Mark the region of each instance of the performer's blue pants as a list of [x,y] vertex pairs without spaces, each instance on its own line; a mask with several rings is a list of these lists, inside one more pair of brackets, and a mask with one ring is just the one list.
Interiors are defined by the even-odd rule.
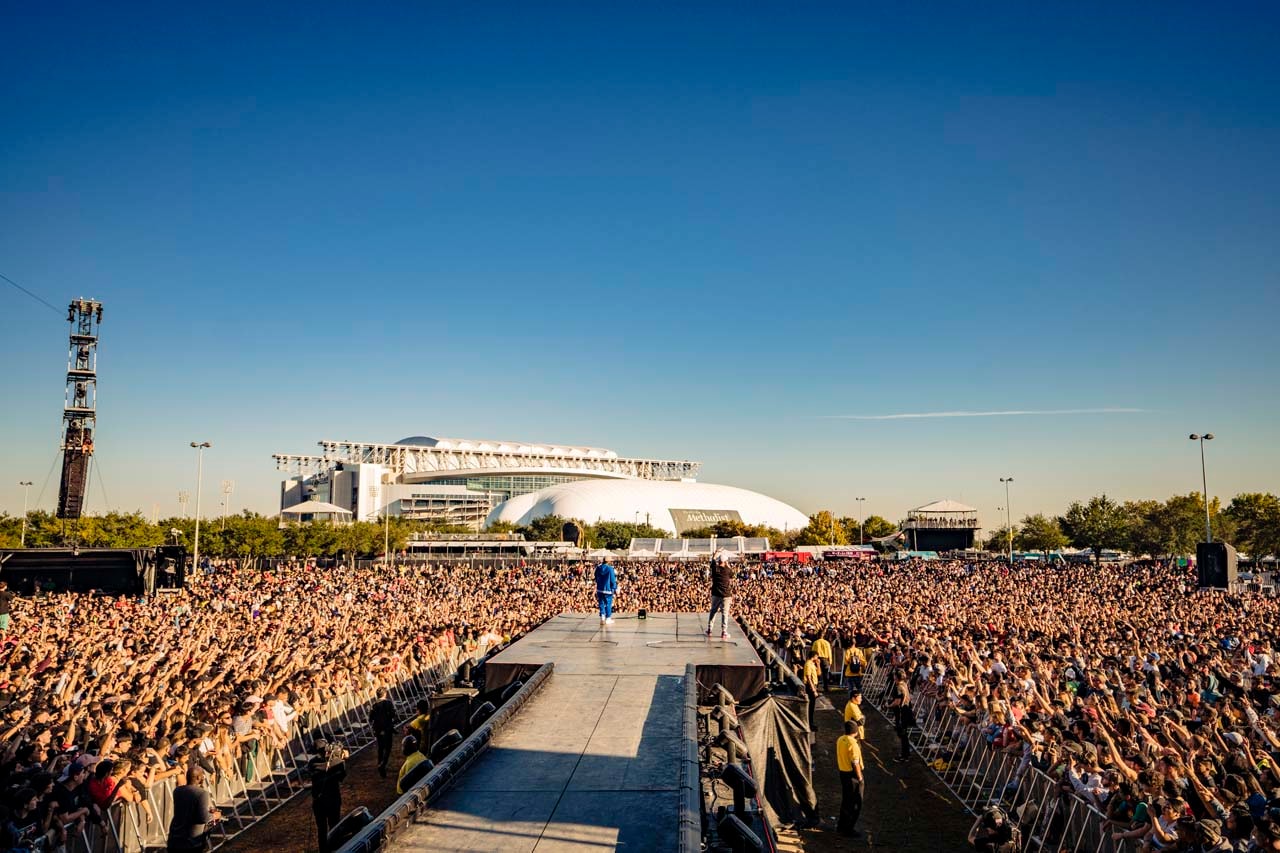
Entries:
[[613,602],[614,595],[610,593],[597,592],[597,597],[600,615],[605,618],[611,618],[612,614]]

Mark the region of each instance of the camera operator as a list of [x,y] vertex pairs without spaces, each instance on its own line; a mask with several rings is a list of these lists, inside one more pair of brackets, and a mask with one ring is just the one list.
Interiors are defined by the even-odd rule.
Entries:
[[313,754],[308,763],[308,770],[311,781],[312,808],[316,823],[320,853],[329,853],[329,832],[341,819],[342,798],[340,784],[347,776],[345,763],[347,752],[341,745],[320,739],[316,741]]
[[1014,839],[1014,828],[1001,808],[993,807],[986,810],[975,823],[969,833],[969,841],[978,852],[985,853],[1013,853],[1017,846]]

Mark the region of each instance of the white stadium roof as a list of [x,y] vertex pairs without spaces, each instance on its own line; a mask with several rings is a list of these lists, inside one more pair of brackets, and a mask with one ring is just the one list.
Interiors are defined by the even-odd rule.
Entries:
[[538,491],[514,497],[497,506],[488,516],[486,525],[499,521],[523,525],[548,514],[590,523],[605,521],[635,522],[647,520],[654,527],[675,532],[677,525],[671,510],[714,513],[721,512],[736,512],[744,524],[761,524],[781,529],[799,529],[807,526],[809,519],[804,513],[780,501],[758,493],[730,486],[695,482],[640,480],[582,480],[551,486]]
[[511,441],[502,441],[475,439],[442,438],[423,436],[414,436],[396,441],[397,445],[428,447],[443,450],[465,452],[523,454],[546,456],[559,456],[598,459],[616,459],[619,455],[614,451],[597,447],[560,445]]

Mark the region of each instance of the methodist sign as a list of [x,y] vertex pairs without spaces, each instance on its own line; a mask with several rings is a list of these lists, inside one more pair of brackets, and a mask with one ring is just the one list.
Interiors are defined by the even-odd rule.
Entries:
[[720,522],[727,521],[742,522],[739,512],[735,510],[695,509],[678,509],[672,508],[668,510],[672,517],[677,535],[681,535],[687,531],[711,526]]

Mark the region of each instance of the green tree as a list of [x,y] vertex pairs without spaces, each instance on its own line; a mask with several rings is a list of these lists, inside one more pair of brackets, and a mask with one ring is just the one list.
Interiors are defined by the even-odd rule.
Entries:
[[837,521],[832,512],[825,509],[810,516],[809,524],[800,532],[795,541],[796,545],[837,545],[848,544],[847,531]]
[[484,532],[495,534],[504,534],[516,532],[517,527],[514,523],[506,521],[496,521],[484,527]]
[[865,543],[870,543],[872,539],[883,537],[892,533],[898,527],[882,517],[875,514],[864,518],[860,529],[858,518],[846,517],[839,519],[839,523],[844,527],[846,540],[851,543],[858,543],[860,540]]
[[[548,515],[533,520],[527,525],[517,528],[517,532],[523,533],[526,538],[531,541],[562,541],[562,528],[569,520],[557,515]],[[577,522],[578,526],[585,530],[586,525],[581,522]]]
[[612,550],[628,549],[632,538],[668,538],[672,535],[667,531],[649,525],[615,521],[603,521],[588,527],[587,532],[588,540],[592,546]]
[[1061,549],[1067,544],[1067,539],[1057,519],[1047,517],[1041,513],[1024,517],[1015,536],[1015,548],[1025,551],[1037,551],[1047,553]]
[[1096,562],[1100,562],[1101,550],[1121,548],[1125,543],[1128,531],[1124,512],[1121,506],[1104,494],[1090,499],[1087,503],[1073,502],[1059,521],[1064,533],[1075,547],[1092,549]]
[[[990,535],[984,540],[983,546],[985,550],[998,553],[1007,554],[1010,548],[1010,529],[1003,526],[992,531]],[[1019,534],[1017,527],[1013,528],[1013,541],[1015,545]]]
[[1242,493],[1234,497],[1224,514],[1236,528],[1235,537],[1239,548],[1256,559],[1272,555],[1280,555],[1280,498],[1271,493]]
[[1160,501],[1145,499],[1125,502],[1122,507],[1126,529],[1124,548],[1134,555],[1162,555],[1167,553],[1167,538],[1164,528],[1164,505]]

